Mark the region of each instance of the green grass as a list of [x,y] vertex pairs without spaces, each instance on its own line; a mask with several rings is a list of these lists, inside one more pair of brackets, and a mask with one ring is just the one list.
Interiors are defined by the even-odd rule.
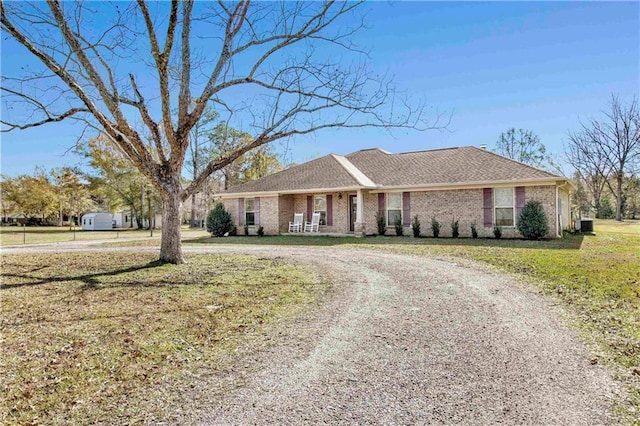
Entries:
[[[188,382],[180,373],[186,368],[196,369],[207,363],[214,365],[252,329],[281,315],[293,314],[312,302],[319,286],[295,268],[250,257],[191,256],[188,265],[174,266],[149,264],[158,255],[121,253],[95,264],[82,255],[5,256],[3,272],[20,273],[23,277],[4,276],[7,287],[2,289],[3,353],[13,354],[3,360],[4,393],[7,406],[13,422],[26,423],[39,415],[53,423],[71,420],[82,423],[129,418],[143,420],[165,407],[151,406],[145,398],[146,391],[169,386],[180,391]],[[549,241],[446,239],[395,237],[346,238],[293,236],[265,237],[190,238],[185,234],[184,244],[248,244],[338,246],[343,248],[377,250],[441,258],[462,258],[484,262],[525,278],[536,289],[559,300],[583,335],[600,347],[592,361],[613,366],[630,395],[616,407],[623,422],[640,425],[640,222],[596,221],[597,236],[575,236]],[[306,284],[284,292],[282,297],[253,283],[279,283],[274,288],[291,288],[284,283],[291,279]],[[159,245],[158,239],[147,239],[123,245]],[[77,352],[88,368],[75,369],[73,358]],[[259,272],[276,270],[280,266],[288,268],[284,275]],[[125,405],[117,402],[124,393],[132,395]],[[101,351],[103,339],[112,351]],[[251,264],[266,267],[256,272]],[[65,371],[76,372],[67,380]],[[160,370],[144,370],[158,364]],[[28,285],[39,280],[46,283]]]
[[155,262],[157,253],[110,253],[106,255],[71,253],[2,256],[1,315],[0,314],[2,358],[0,366],[1,424],[138,424],[170,419],[174,410],[185,407],[184,394],[195,384],[193,377],[233,369],[239,347],[258,345],[272,323],[295,316],[315,303],[328,289],[311,269],[253,256],[201,255],[187,256],[188,263],[177,266]]
[[[120,238],[141,238],[146,239],[150,237],[151,233],[149,230],[139,230],[130,228],[105,231],[82,231],[81,227],[76,227],[75,232],[67,227],[42,227],[38,226],[30,227],[14,227],[4,226],[0,228],[0,245],[4,246],[11,245],[33,244],[46,243],[53,243],[71,241],[88,241],[108,239],[116,240]],[[207,235],[206,231],[195,229],[191,229],[184,225],[182,229],[183,238],[193,238],[202,237]],[[158,237],[162,234],[160,228],[153,231],[153,237]]]
[[619,372],[618,377],[629,391],[629,398],[617,407],[622,420],[632,424],[640,424],[640,222],[597,221],[595,225],[596,236],[567,235],[566,238],[544,241],[473,239],[386,237],[353,238],[284,236],[259,238],[251,237],[207,238],[185,240],[185,244],[257,244],[339,246],[343,248],[378,250],[441,258],[463,258],[487,263],[500,269],[524,277],[543,293],[557,298],[571,315],[570,321],[582,331],[585,338],[600,348],[592,361],[611,365]]

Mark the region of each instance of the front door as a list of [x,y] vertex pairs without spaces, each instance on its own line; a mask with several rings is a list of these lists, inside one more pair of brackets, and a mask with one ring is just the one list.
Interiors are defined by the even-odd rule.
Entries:
[[350,232],[354,232],[354,223],[356,219],[357,211],[357,196],[355,195],[349,195],[349,228]]

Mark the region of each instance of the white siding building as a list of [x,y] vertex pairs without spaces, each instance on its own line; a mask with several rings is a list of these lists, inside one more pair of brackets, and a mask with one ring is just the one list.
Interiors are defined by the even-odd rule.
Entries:
[[89,213],[82,216],[82,230],[95,231],[110,230],[113,228],[112,221],[112,215],[109,213]]

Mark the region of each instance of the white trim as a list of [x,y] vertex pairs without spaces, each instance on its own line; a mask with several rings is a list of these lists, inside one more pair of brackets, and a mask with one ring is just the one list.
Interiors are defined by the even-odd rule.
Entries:
[[363,188],[355,186],[349,186],[351,187],[331,188],[316,188],[295,190],[275,191],[250,192],[234,193],[223,193],[214,195],[222,199],[254,197],[262,197],[286,195],[292,194],[297,194],[336,193],[341,192],[356,191]]
[[561,234],[560,223],[561,222],[559,213],[558,208],[559,189],[556,185],[555,192],[555,219],[556,225],[555,223],[556,229],[556,236],[561,238]]
[[[355,223],[360,224],[364,223],[364,206],[362,190],[358,190],[356,193],[356,214]],[[349,209],[351,209],[351,205],[349,205]],[[354,227],[354,231],[355,233],[355,229]]]
[[346,158],[342,156],[331,154],[331,155],[359,184],[365,187],[370,187],[374,188],[378,186],[368,177],[354,165]]

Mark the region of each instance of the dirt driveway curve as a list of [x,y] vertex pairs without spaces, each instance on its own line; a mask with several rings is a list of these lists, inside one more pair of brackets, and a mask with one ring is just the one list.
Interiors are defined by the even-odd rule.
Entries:
[[203,424],[290,424],[345,423],[378,424],[552,424],[583,425],[612,423],[608,406],[617,389],[607,372],[600,366],[590,364],[587,350],[559,320],[557,311],[543,298],[526,290],[511,277],[491,271],[478,265],[373,251],[317,247],[251,246],[185,246],[185,252],[233,252],[269,256],[279,256],[299,262],[316,264],[328,272],[337,292],[313,318],[299,319],[279,344],[259,355],[262,368],[242,387],[224,397],[217,406],[209,407],[185,422]]

